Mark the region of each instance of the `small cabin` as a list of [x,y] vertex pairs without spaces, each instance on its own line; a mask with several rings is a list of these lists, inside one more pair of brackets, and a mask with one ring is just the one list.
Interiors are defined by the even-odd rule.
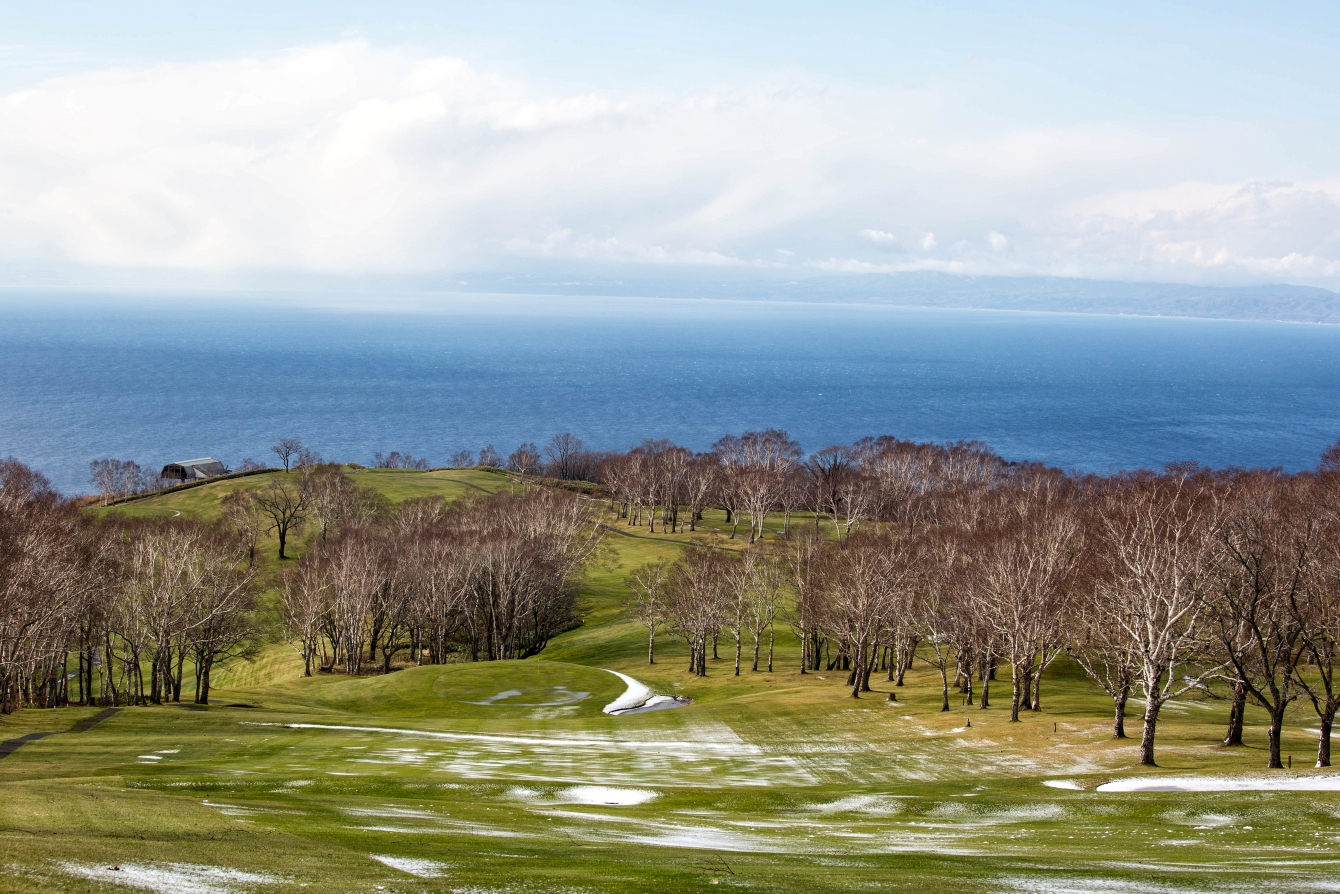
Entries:
[[170,463],[163,467],[160,478],[171,481],[182,482],[209,478],[229,473],[220,461],[212,458],[198,458]]

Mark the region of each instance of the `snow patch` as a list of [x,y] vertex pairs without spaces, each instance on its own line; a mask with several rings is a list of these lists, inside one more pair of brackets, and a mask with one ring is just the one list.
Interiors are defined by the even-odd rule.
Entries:
[[1072,780],[1056,779],[1048,779],[1041,782],[1045,786],[1056,789],[1082,791],[1083,789],[1080,785]]
[[623,694],[603,708],[603,713],[614,715],[622,715],[678,707],[688,704],[691,700],[680,696],[654,695],[646,685],[627,675],[611,670],[606,670],[625,682],[627,688]]
[[895,799],[903,796],[869,795],[853,795],[837,800],[813,805],[812,809],[821,813],[834,813],[851,812],[884,814],[895,813],[901,809],[901,805]]
[[223,867],[192,864],[158,863],[128,863],[112,866],[72,863],[63,863],[60,867],[70,874],[88,879],[167,894],[233,894],[252,886],[284,883],[289,879]]
[[625,682],[627,688],[623,694],[603,708],[604,713],[613,714],[642,706],[652,695],[651,690],[645,685],[630,676],[610,670],[608,672],[618,677]]
[[565,803],[605,806],[630,806],[646,803],[658,797],[658,793],[647,789],[627,788],[593,785],[581,785],[565,788],[556,793],[555,800]]
[[1194,792],[1294,791],[1340,791],[1340,775],[1322,775],[1316,776],[1228,777],[1216,776],[1180,776],[1146,777],[1117,780],[1099,785],[1096,791],[1121,793]]
[[401,872],[422,878],[438,878],[443,875],[445,869],[450,868],[449,864],[427,859],[371,854],[371,858]]
[[1000,880],[1006,887],[1001,890],[1024,892],[1031,894],[1190,894],[1203,889],[1191,889],[1139,881],[1098,878],[1054,879],[1035,877],[1015,877]]
[[492,705],[500,701],[503,701],[523,694],[520,690],[510,689],[478,701],[466,701],[467,704],[484,705]]

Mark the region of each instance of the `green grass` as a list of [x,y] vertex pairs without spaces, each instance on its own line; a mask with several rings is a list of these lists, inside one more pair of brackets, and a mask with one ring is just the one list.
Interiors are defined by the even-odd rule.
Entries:
[[[1223,701],[1173,706],[1160,729],[1158,771],[1136,767],[1135,742],[1111,740],[1109,701],[1071,664],[1059,662],[1043,681],[1044,710],[1008,724],[1008,681],[994,683],[995,708],[939,711],[938,679],[919,665],[890,704],[887,682],[861,701],[848,698],[842,673],[797,674],[798,645],[782,632],[775,673],[730,674],[732,647],[724,638],[704,680],[687,675],[683,642],[661,636],[654,667],[645,663],[645,631],[626,618],[622,580],[628,570],[656,556],[673,557],[688,537],[610,538],[608,553],[581,595],[586,624],[557,638],[539,660],[408,668],[384,677],[302,676],[294,653],[281,643],[220,672],[215,706],[200,712],[177,706],[128,709],[86,732],[51,735],[0,761],[0,890],[121,891],[109,866],[192,864],[259,873],[277,883],[232,886],[261,892],[305,885],[319,891],[588,891],[748,889],[763,891],[1284,891],[1333,886],[1340,793],[1106,794],[1091,790],[1105,780],[1147,773],[1266,773],[1264,716],[1251,712],[1244,749],[1218,746],[1227,710]],[[393,499],[508,486],[495,472],[357,472]],[[633,675],[656,691],[692,697],[686,708],[615,718],[600,711],[624,686],[608,669]],[[0,720],[0,738],[69,727],[95,710],[25,711]],[[206,487],[132,504],[133,510],[208,514],[219,495]],[[1301,773],[1316,749],[1310,709],[1291,716],[1284,745]],[[656,797],[639,804],[580,803],[581,785],[646,790]],[[441,875],[422,879],[375,858],[432,861]],[[1072,781],[1080,790],[1047,788],[1046,779]]]

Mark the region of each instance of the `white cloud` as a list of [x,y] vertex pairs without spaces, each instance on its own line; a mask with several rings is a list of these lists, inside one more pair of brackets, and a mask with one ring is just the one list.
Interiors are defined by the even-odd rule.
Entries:
[[891,233],[879,230],[866,228],[858,234],[866,241],[879,248],[888,251],[902,251],[902,247],[897,237]]
[[1244,182],[1224,184],[1188,182],[1160,189],[1112,193],[1080,200],[1062,212],[1055,240],[1067,244],[1075,256],[1160,276],[1203,277],[1227,281],[1245,277],[1298,281],[1333,281],[1340,276],[1340,180],[1304,182]]
[[831,257],[825,260],[811,261],[808,266],[825,272],[836,273],[896,273],[929,271],[959,274],[978,273],[997,273],[1002,274],[1012,272],[1003,268],[997,269],[984,268],[979,265],[963,261],[931,259],[920,259],[897,263],[875,263],[853,258],[841,258]]
[[[451,58],[414,56],[352,41],[264,57],[85,71],[0,97],[0,261],[200,271],[416,272],[506,265],[518,258],[603,263],[728,266],[803,265],[829,270],[936,270],[1215,279],[1340,280],[1340,180],[1275,183],[1254,181],[1250,169],[1228,184],[1196,182],[1187,177],[1225,136],[1090,124],[987,133],[970,105],[936,89],[867,91],[792,83],[742,84],[682,95],[558,91]],[[907,244],[937,257],[885,262]]]

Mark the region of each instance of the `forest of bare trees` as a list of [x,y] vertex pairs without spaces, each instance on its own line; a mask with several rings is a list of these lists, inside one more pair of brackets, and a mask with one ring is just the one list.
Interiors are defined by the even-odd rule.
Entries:
[[575,590],[585,568],[600,546],[600,530],[592,523],[589,506],[570,494],[538,488],[521,495],[500,494],[448,503],[432,498],[409,500],[383,515],[347,519],[336,535],[320,540],[285,577],[283,605],[290,636],[302,651],[305,673],[334,668],[357,674],[368,663],[388,670],[401,652],[414,663],[440,663],[458,655],[474,660],[527,658],[543,649],[551,637],[580,623],[574,612]]
[[22,702],[33,705],[158,703],[181,700],[186,669],[190,668],[195,702],[208,703],[212,671],[219,661],[244,653],[255,644],[256,572],[237,542],[222,526],[206,526],[180,519],[158,521],[115,518],[96,523],[54,493],[43,477],[12,459],[0,462],[0,711],[11,712]]
[[[1244,705],[1255,704],[1268,714],[1269,766],[1282,767],[1280,743],[1285,711],[1301,698],[1314,709],[1320,729],[1317,764],[1330,765],[1330,733],[1340,698],[1334,679],[1340,603],[1340,446],[1329,448],[1316,472],[1289,475],[1275,470],[1210,470],[1188,465],[1105,477],[1068,475],[1041,466],[1006,463],[978,444],[926,445],[881,438],[822,450],[803,461],[782,431],[723,439],[713,453],[696,455],[665,442],[646,442],[628,453],[603,457],[596,468],[617,519],[667,533],[690,529],[707,504],[726,510],[729,542],[745,519],[749,546],[692,548],[680,562],[642,567],[629,577],[635,612],[648,629],[650,661],[658,628],[678,633],[689,644],[689,671],[702,676],[722,639],[733,647],[737,675],[742,647],[757,655],[783,614],[801,642],[801,672],[842,670],[854,698],[871,691],[871,675],[882,670],[896,687],[916,660],[934,669],[942,685],[942,710],[951,710],[951,693],[965,704],[990,707],[992,685],[1008,685],[1010,719],[1042,708],[1044,671],[1068,654],[1113,698],[1114,736],[1124,738],[1128,705],[1140,704],[1140,761],[1153,765],[1160,712],[1174,698],[1224,699],[1228,716],[1225,744],[1240,744]],[[800,508],[813,512],[814,525],[792,528],[790,514]],[[690,469],[709,482],[699,488]]]
[[[0,464],[0,710],[70,704],[156,704],[181,700],[184,688],[198,704],[208,704],[212,674],[220,662],[252,653],[275,631],[262,630],[260,597],[267,587],[278,592],[277,605],[308,672],[337,669],[351,673],[390,669],[394,661],[439,662],[460,656],[475,660],[522,658],[538,653],[553,635],[581,623],[573,611],[577,583],[600,545],[601,530],[590,520],[590,506],[573,495],[542,488],[447,504],[439,499],[410,500],[394,508],[374,490],[357,487],[338,465],[298,461],[293,472],[227,493],[220,502],[220,519],[211,525],[181,518],[137,519],[114,513],[99,522],[56,494],[42,476],[12,458]],[[304,555],[278,580],[262,580],[258,546],[265,535],[276,537],[281,560],[293,536],[306,536]]]
[[[1268,718],[1269,765],[1280,767],[1282,729],[1290,710],[1311,710],[1319,729],[1317,764],[1330,765],[1330,737],[1340,700],[1335,674],[1340,636],[1340,442],[1326,451],[1315,471],[1211,470],[1190,464],[1100,477],[1005,461],[978,443],[924,444],[880,436],[806,454],[784,431],[767,430],[726,437],[701,454],[665,441],[647,441],[624,453],[591,453],[571,434],[557,436],[543,449],[524,443],[508,457],[514,492],[461,500],[415,499],[396,505],[294,442],[292,469],[227,494],[217,524],[110,517],[96,523],[53,492],[43,477],[10,459],[0,469],[0,693],[5,711],[26,704],[155,702],[180,699],[187,668],[198,700],[207,701],[214,664],[257,646],[257,596],[268,586],[307,673],[384,671],[408,663],[524,658],[539,653],[553,636],[578,624],[574,597],[607,527],[642,527],[662,537],[702,531],[709,510],[713,535],[687,539],[681,559],[648,564],[628,576],[630,614],[647,627],[648,661],[656,661],[657,634],[684,640],[690,673],[702,675],[722,660],[737,674],[774,669],[779,623],[800,641],[799,673],[842,672],[853,698],[870,692],[877,673],[894,699],[907,671],[919,663],[938,679],[941,709],[1005,703],[1011,720],[1042,709],[1046,671],[1060,658],[1077,663],[1112,700],[1113,736],[1125,739],[1128,716],[1139,720],[1141,762],[1154,764],[1159,723],[1169,701],[1190,698],[1224,703],[1226,745],[1241,745],[1244,711],[1254,705]],[[283,559],[291,537],[303,536],[303,556],[276,580],[259,581],[257,549],[271,535]],[[531,476],[589,483],[595,499],[533,482]]]

